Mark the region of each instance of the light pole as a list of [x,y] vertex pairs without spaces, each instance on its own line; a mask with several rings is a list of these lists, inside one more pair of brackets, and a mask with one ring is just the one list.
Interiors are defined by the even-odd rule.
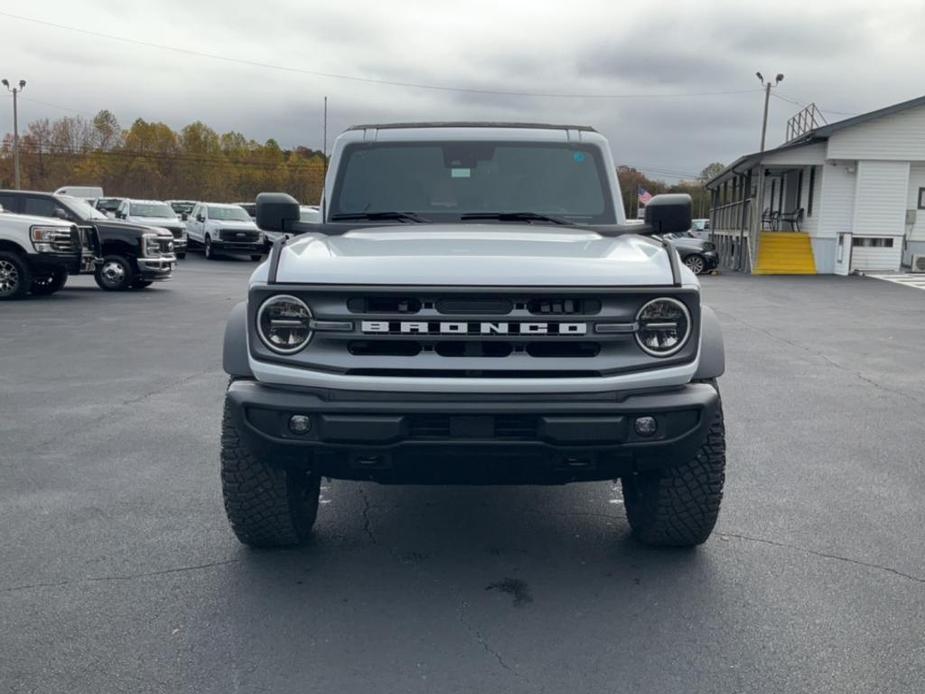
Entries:
[[768,114],[770,91],[773,86],[777,86],[784,78],[783,73],[778,73],[773,84],[768,80],[766,83],[761,72],[756,72],[756,75],[764,88],[765,93],[761,140],[761,146],[760,151],[765,151],[766,134]]
[[19,92],[23,90],[26,85],[26,80],[20,80],[17,86],[11,86],[8,80],[4,78],[0,83],[13,93],[13,118],[14,140],[13,144],[14,154],[14,186],[18,191],[21,187],[19,141],[18,134],[18,104],[17,100]]

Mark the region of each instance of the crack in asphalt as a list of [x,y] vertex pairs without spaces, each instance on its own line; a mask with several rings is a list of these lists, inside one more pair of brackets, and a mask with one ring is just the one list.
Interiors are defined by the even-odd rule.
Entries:
[[783,337],[770,330],[757,326],[724,311],[713,309],[716,313],[725,317],[748,328],[768,336],[778,341],[820,358],[837,369],[851,375],[864,382],[884,392],[904,397],[920,405],[925,405],[925,401],[905,391],[888,387],[857,371],[852,370],[836,361],[822,352],[813,349],[805,345]]
[[84,583],[128,581],[144,578],[196,571],[237,563],[243,560],[235,558],[201,564],[163,569],[132,574],[101,576],[94,576],[77,579],[71,579],[55,582],[47,582],[12,586],[0,589],[0,593],[7,593],[46,587],[58,587]]
[[372,523],[370,513],[372,506],[363,486],[361,484],[356,486],[363,501],[364,506],[362,510],[362,515],[364,523],[363,529],[365,533],[369,538],[372,544],[378,545],[378,541],[372,530]]
[[884,565],[835,554],[815,550],[784,542],[737,533],[727,532],[719,532],[720,536],[724,538],[733,538],[791,550],[822,558],[844,562],[858,566],[879,570],[907,580],[922,584],[925,583],[925,578],[903,572],[889,566]]
[[[165,393],[173,389],[181,387],[194,380],[210,373],[224,373],[211,367],[189,375],[165,385],[160,386],[143,394],[127,400],[117,402],[105,411],[110,412],[128,406],[137,404],[157,395]],[[54,436],[17,450],[21,454],[38,451],[51,444],[59,442],[64,438],[86,429],[88,425],[84,422],[76,426],[56,431]]]
[[494,658],[502,668],[517,677],[522,679],[522,675],[511,667],[504,659],[499,652],[492,648],[480,631],[471,624],[465,617],[465,609],[469,605],[463,600],[459,606],[457,613],[458,620],[470,635],[488,655]]

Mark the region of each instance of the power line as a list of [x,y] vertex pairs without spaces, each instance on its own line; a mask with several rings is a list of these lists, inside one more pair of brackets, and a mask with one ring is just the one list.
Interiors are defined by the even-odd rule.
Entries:
[[[773,96],[778,99],[798,106],[802,108],[807,108],[808,104],[802,102],[792,98],[776,93],[772,93]],[[851,116],[857,115],[856,113],[852,113],[834,110],[826,109],[817,106],[818,110],[822,112],[834,115]]]
[[692,92],[660,93],[625,93],[621,94],[593,93],[565,93],[518,91],[472,88],[390,80],[318,71],[233,57],[109,34],[0,11],[0,16],[115,41],[205,58],[265,69],[295,73],[330,79],[338,79],[371,84],[438,91],[507,96],[548,98],[603,99],[679,98],[744,94],[759,91],[755,89]]

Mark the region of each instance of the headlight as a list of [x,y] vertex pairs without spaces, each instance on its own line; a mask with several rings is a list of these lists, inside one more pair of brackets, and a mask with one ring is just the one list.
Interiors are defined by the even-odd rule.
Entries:
[[259,309],[257,317],[258,334],[265,345],[273,351],[282,354],[292,354],[302,349],[311,339],[310,323],[312,315],[307,305],[298,298],[288,295],[277,295],[266,300]]
[[636,317],[637,325],[636,340],[645,353],[658,357],[665,357],[676,353],[683,347],[690,335],[691,322],[689,312],[686,306],[678,300],[670,298],[659,298],[647,302],[640,310]]
[[36,225],[30,228],[30,237],[34,247],[37,252],[54,252],[56,250],[56,244],[62,244],[69,247],[70,235],[70,231],[61,227]]
[[160,246],[157,234],[144,234],[144,256],[155,256],[160,255]]

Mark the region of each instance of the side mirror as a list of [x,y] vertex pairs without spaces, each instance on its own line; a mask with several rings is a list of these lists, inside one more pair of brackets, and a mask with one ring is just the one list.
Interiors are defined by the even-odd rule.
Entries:
[[296,199],[285,193],[259,193],[256,199],[256,224],[262,231],[285,231],[288,223],[300,221],[300,206]]
[[691,228],[691,218],[692,200],[689,194],[661,194],[653,197],[645,207],[645,223],[657,234],[666,234],[676,232],[685,231]]
[[188,219],[188,213],[184,212],[180,215],[181,222],[182,221],[187,221]]
[[64,220],[68,220],[68,216],[67,211],[60,207],[56,207],[54,210],[54,217]]
[[202,214],[198,214],[196,217],[196,221],[199,222],[204,222],[205,220],[204,216]]

